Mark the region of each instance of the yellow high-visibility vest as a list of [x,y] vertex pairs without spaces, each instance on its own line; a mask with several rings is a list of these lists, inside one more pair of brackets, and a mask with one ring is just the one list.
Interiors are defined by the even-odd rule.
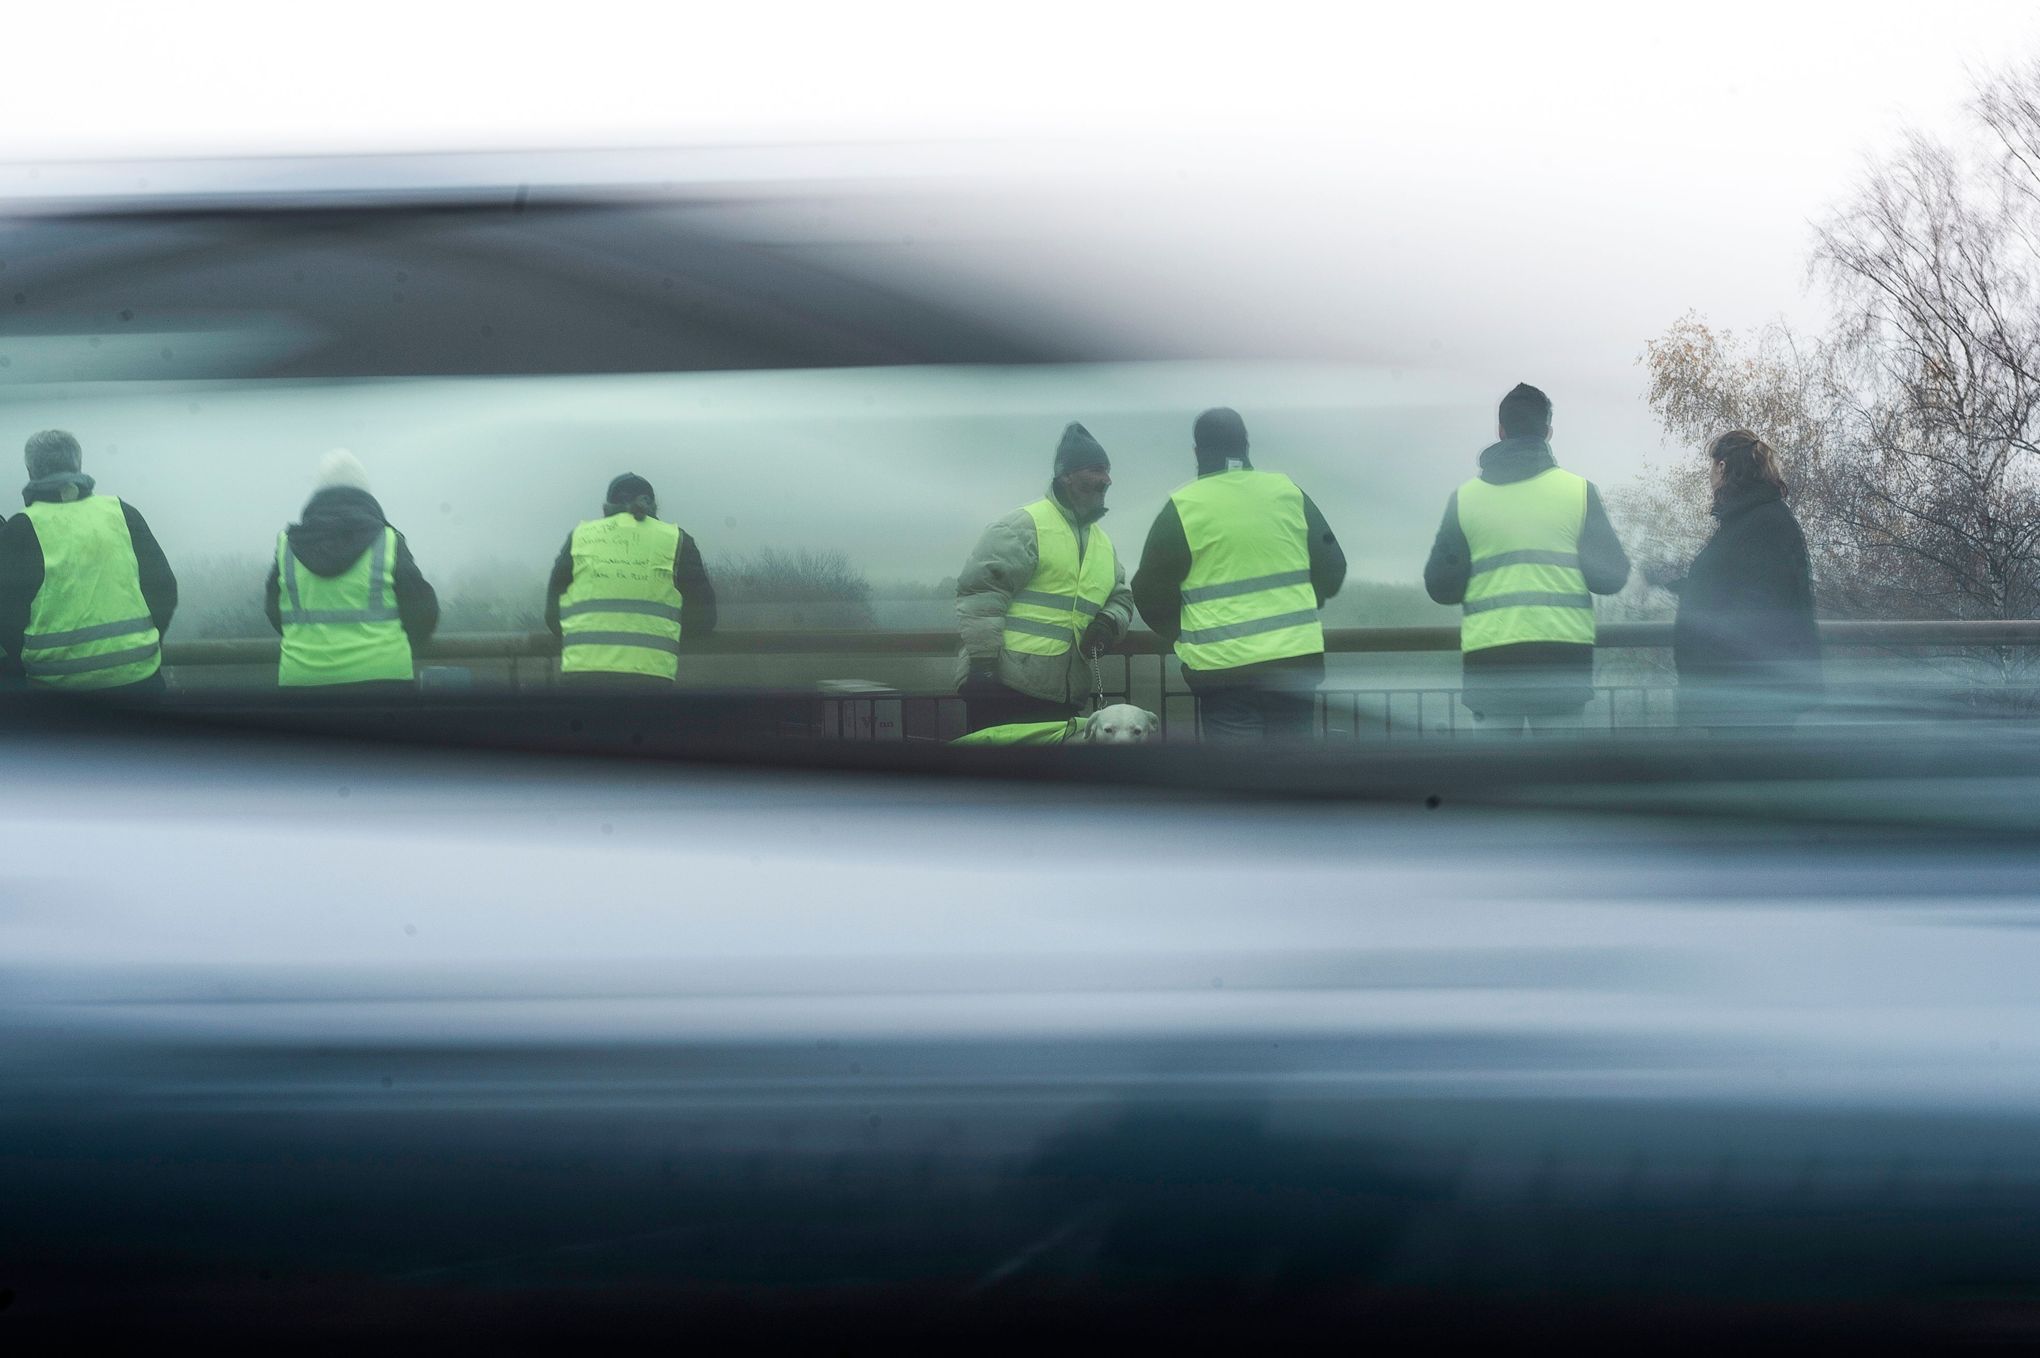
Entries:
[[287,531],[279,534],[277,545],[282,636],[277,682],[284,687],[311,687],[378,681],[409,681],[414,677],[412,648],[399,619],[394,589],[397,532],[386,525],[355,562],[338,576],[326,577],[301,567],[289,544]]
[[1459,523],[1469,547],[1471,571],[1463,605],[1462,651],[1538,641],[1592,644],[1596,637],[1592,598],[1580,567],[1578,548],[1588,503],[1588,481],[1554,466],[1525,480],[1498,485],[1475,479],[1459,488],[1456,504]]
[[1181,589],[1183,608],[1175,652],[1186,669],[1217,670],[1324,652],[1324,641],[1310,569],[1309,545],[1303,493],[1283,474],[1243,468],[1203,476],[1173,494],[1192,562]]
[[633,673],[671,680],[677,676],[683,596],[673,581],[683,535],[677,527],[649,516],[641,520],[626,511],[578,525],[570,540],[573,578],[561,599],[562,673]]
[[89,495],[75,501],[30,503],[23,510],[34,526],[43,557],[44,579],[30,606],[30,615],[20,659],[30,680],[41,686],[78,690],[109,688],[139,682],[157,673],[161,664],[160,640],[141,591],[138,560],[121,502],[115,497]]
[[1008,651],[1045,656],[1067,654],[1108,601],[1117,579],[1116,555],[1111,541],[1099,524],[1088,529],[1086,549],[1080,558],[1076,530],[1061,508],[1047,497],[1025,507],[1036,527],[1038,565],[1026,586],[1012,596],[1005,619],[1002,644]]

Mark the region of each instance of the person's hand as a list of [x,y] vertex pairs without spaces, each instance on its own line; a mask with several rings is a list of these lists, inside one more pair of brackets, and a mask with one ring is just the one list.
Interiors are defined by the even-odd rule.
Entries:
[[1086,629],[1080,643],[1080,648],[1085,655],[1100,654],[1109,649],[1117,639],[1116,630],[1110,621],[1101,616],[1092,620]]

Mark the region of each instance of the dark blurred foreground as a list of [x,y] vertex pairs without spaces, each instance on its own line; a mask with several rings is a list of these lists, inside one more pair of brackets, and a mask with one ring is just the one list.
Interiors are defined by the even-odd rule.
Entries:
[[1763,743],[1638,740],[1337,758],[1301,751],[1250,761],[1194,749],[962,752],[748,739],[771,705],[751,695],[697,705],[543,702],[132,713],[19,702],[0,715],[0,862],[0,1329],[34,1347],[195,1337],[305,1347],[768,1341],[860,1349],[912,1338],[981,1344],[1563,1342],[2031,1340],[2040,1317],[2040,1032],[2034,741],[2012,725]]

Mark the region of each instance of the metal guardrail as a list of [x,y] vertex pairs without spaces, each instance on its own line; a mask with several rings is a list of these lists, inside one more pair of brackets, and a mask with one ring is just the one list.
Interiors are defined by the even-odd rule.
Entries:
[[[816,684],[808,732],[830,739],[948,739],[964,730],[964,705],[953,692],[906,691],[844,682],[823,672],[784,687],[800,689]],[[1355,687],[1333,681],[1317,693],[1317,725],[1326,738],[1379,741],[1460,734],[1466,727],[1456,686]],[[722,632],[687,647],[689,659],[723,656],[735,660],[779,656],[936,660],[954,657],[959,642],[952,631],[886,631],[872,630]],[[444,635],[418,648],[424,682],[548,688],[558,680],[559,641],[547,631]],[[1940,655],[2040,646],[2040,620],[1847,621],[1821,622],[1821,641],[1828,647]],[[1198,699],[1170,671],[1171,648],[1152,632],[1140,631],[1113,648],[1103,687],[1107,700],[1138,702],[1159,712],[1165,739],[1200,731]],[[1331,655],[1439,654],[1459,649],[1456,624],[1326,629],[1326,648]],[[1668,725],[1673,718],[1672,686],[1631,680],[1598,685],[1590,725],[1607,731]],[[168,641],[164,657],[172,672],[236,668],[273,671],[279,650],[276,639]],[[1598,643],[1603,650],[1669,649],[1673,626],[1667,622],[1603,622]],[[433,668],[490,667],[479,676],[432,674]],[[2040,706],[2038,693],[2025,706]]]
[[[691,655],[853,655],[950,656],[959,644],[955,632],[855,630],[815,631],[723,631],[688,647]],[[2032,620],[1824,621],[1818,625],[1824,646],[1910,648],[2020,648],[2040,645],[2040,619]],[[558,639],[543,631],[462,634],[436,637],[418,649],[425,662],[549,659],[559,655]],[[1439,625],[1330,628],[1325,632],[1327,654],[1383,654],[1457,651],[1460,642],[1457,625]],[[272,639],[167,641],[164,660],[171,668],[275,664],[279,643]],[[1599,648],[1669,648],[1673,626],[1667,622],[1610,622],[1599,625]],[[1171,647],[1152,632],[1133,632],[1110,653],[1125,656],[1167,656]]]

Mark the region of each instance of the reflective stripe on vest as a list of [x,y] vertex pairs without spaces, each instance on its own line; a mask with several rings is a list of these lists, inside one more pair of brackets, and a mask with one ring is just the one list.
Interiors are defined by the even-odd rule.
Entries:
[[1037,566],[1026,587],[1012,596],[1004,624],[1003,646],[1009,651],[1051,657],[1067,653],[1106,604],[1118,577],[1113,543],[1098,524],[1090,525],[1081,557],[1075,528],[1056,502],[1046,497],[1025,507],[1036,527]]
[[109,688],[138,682],[156,673],[161,666],[160,641],[140,589],[139,566],[121,502],[115,497],[89,495],[73,502],[34,502],[23,510],[34,526],[43,557],[44,579],[32,602],[21,658],[28,678],[43,686],[73,689]]
[[683,536],[678,528],[650,516],[640,521],[626,511],[577,526],[570,541],[573,575],[561,603],[562,673],[628,673],[672,680],[677,675],[683,598],[673,579]]
[[1065,721],[1013,723],[989,727],[969,733],[950,742],[953,746],[999,745],[1045,745],[1066,743],[1082,724],[1078,719]]
[[396,606],[393,581],[397,534],[386,525],[347,570],[329,578],[303,567],[289,544],[288,531],[279,534],[277,546],[282,637],[278,674],[279,686],[308,687],[380,681],[410,681],[413,677],[413,654]]
[[1577,543],[1585,520],[1588,482],[1555,466],[1523,481],[1497,485],[1476,479],[1459,488],[1457,518],[1468,543],[1471,565],[1461,628],[1462,651],[1528,642],[1594,643],[1595,631],[1592,599],[1580,568]]
[[1311,583],[1308,536],[1302,491],[1285,475],[1243,468],[1201,477],[1172,495],[1190,552],[1191,565],[1181,590],[1183,608],[1175,652],[1186,668],[1216,671],[1324,651],[1317,597]]

